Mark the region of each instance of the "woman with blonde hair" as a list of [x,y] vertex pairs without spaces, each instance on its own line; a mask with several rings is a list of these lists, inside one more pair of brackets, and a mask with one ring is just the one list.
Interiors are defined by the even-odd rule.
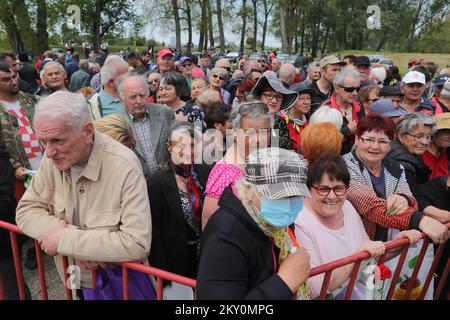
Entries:
[[[129,123],[125,120],[121,114],[114,113],[95,121],[94,124],[95,129],[104,134],[119,142],[134,151],[134,147],[136,143],[133,130]],[[145,161],[139,153],[135,152],[136,155],[140,161],[142,166],[145,177],[147,178],[148,176],[147,166],[145,165]]]

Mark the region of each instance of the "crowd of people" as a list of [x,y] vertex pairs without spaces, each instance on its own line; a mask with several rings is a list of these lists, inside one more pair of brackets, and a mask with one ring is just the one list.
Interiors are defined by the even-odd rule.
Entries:
[[[362,278],[369,261],[377,266],[379,257],[385,254],[383,267],[395,270],[399,251],[385,252],[384,241],[405,238],[412,244],[407,257],[414,260],[421,247],[421,231],[437,245],[445,243],[450,233],[445,224],[450,223],[450,72],[425,59],[411,66],[402,78],[396,66],[371,65],[369,57],[328,55],[299,69],[289,63],[281,63],[273,51],[268,58],[252,59],[245,53],[234,66],[212,48],[200,56],[175,54],[171,48],[160,48],[153,62],[149,51],[108,54],[106,42],[98,55],[92,55],[89,42],[83,43],[84,60],[69,41],[66,46],[67,53],[56,57],[48,50],[34,66],[26,54],[0,53],[0,209],[1,219],[18,225],[28,236],[37,239],[45,254],[54,256],[61,278],[63,271],[61,256],[69,256],[69,264],[79,267],[80,286],[71,287],[78,299],[115,298],[92,283],[91,270],[107,270],[98,281],[114,273],[114,262],[135,261],[197,280],[196,299],[313,299],[319,297],[324,275],[308,278],[310,269],[359,252],[367,251],[372,258],[360,266]],[[0,268],[7,299],[15,299],[19,296],[8,234],[0,230],[2,246]],[[352,269],[353,264],[334,270],[327,293],[330,298],[343,299]],[[166,281],[163,295],[167,299],[193,299],[193,289]],[[434,247],[429,246],[411,297],[418,296],[434,257]],[[352,299],[374,299],[376,294],[359,280]],[[394,297],[401,299],[412,270],[404,266]],[[155,288],[154,280],[130,275],[131,289],[138,291],[147,280],[150,292]],[[449,258],[449,248],[447,243],[436,272],[438,281]],[[35,251],[32,247],[26,254],[25,267],[36,269]],[[432,299],[434,288],[431,284],[425,297]],[[448,295],[448,283],[441,296]]]

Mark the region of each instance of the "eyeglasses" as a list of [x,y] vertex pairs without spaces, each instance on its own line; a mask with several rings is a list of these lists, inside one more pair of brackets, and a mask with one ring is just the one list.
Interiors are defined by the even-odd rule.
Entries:
[[267,113],[269,112],[269,109],[267,105],[263,103],[248,103],[240,105],[238,111],[241,116],[245,116],[251,113],[253,109],[258,109],[260,112]]
[[327,186],[320,186],[314,187],[316,186],[310,186],[315,189],[319,195],[324,196],[328,196],[331,190],[333,190],[334,194],[337,196],[342,196],[346,194],[347,190],[347,186],[343,185],[339,185],[332,188]]
[[225,79],[225,78],[216,74],[215,74],[211,76],[215,79],[219,78],[219,80],[224,81]]
[[388,146],[392,143],[391,142],[390,140],[382,139],[378,139],[378,140],[374,138],[370,137],[362,137],[361,135],[360,139],[364,142],[363,143],[371,145],[375,144],[377,141],[380,146]]
[[419,141],[423,140],[427,141],[427,142],[432,140],[433,139],[433,135],[429,134],[421,134],[413,135],[409,133],[406,133],[406,135],[408,135],[414,138],[415,141]]
[[269,101],[271,101],[274,97],[276,101],[279,102],[283,100],[283,96],[268,93],[264,93],[263,91],[262,96],[263,96]]
[[339,86],[339,87],[343,88],[345,92],[350,93],[352,93],[354,91],[358,92],[360,91],[360,87],[352,87]]
[[148,84],[155,83],[159,83],[160,81],[160,79],[153,79],[155,80],[151,80],[147,81]]

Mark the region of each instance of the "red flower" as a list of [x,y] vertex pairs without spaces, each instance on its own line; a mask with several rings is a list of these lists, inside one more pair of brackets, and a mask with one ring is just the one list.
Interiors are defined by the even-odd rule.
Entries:
[[380,280],[384,280],[390,278],[392,275],[391,270],[382,263],[383,264],[379,264],[378,266],[380,274]]

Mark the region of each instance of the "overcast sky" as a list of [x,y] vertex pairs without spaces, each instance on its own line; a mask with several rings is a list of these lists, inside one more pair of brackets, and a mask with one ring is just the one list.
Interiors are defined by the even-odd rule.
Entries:
[[[158,25],[154,26],[149,25],[145,27],[145,37],[148,39],[152,38],[159,42],[164,42],[169,45],[172,37],[174,43],[175,41],[175,31],[172,31],[165,29],[161,31]],[[239,47],[240,41],[240,34],[234,34],[231,30],[231,24],[226,17],[224,23],[225,43],[233,42]],[[281,41],[273,36],[270,32],[270,28],[268,27],[266,38],[266,47],[277,47],[281,48]],[[198,44],[199,36],[198,31],[194,29],[193,32],[193,42],[196,47]],[[188,35],[187,31],[182,31],[182,44],[185,45],[188,39]],[[142,5],[140,2],[149,0],[137,0],[137,10],[138,14],[142,14]],[[250,37],[253,32],[252,29],[251,22],[249,22],[247,36]],[[263,28],[259,27],[258,32],[259,33],[257,39],[261,42],[262,36],[262,29]],[[216,26],[214,36],[217,37],[219,36],[217,27]],[[241,1],[240,0],[236,0],[234,5],[240,5]],[[214,16],[214,23],[216,24],[217,20],[217,16]],[[269,27],[271,22],[269,21]]]
[[[146,27],[146,32],[145,34],[146,38],[153,38],[159,42],[164,42],[169,45],[172,37],[174,42],[175,42],[175,32],[167,32],[167,30],[163,32],[157,28]],[[227,25],[225,23],[225,39],[226,43],[230,42],[234,42],[238,47],[240,43],[240,35],[231,32],[230,28],[227,28]],[[266,36],[266,47],[281,47],[281,41],[275,38],[271,33]],[[196,47],[198,45],[199,35],[195,29],[193,32],[193,42]],[[187,43],[188,37],[187,31],[183,32],[182,30],[182,41],[183,45]],[[257,40],[261,41],[262,38],[260,34]],[[172,43],[173,46],[175,43]]]

